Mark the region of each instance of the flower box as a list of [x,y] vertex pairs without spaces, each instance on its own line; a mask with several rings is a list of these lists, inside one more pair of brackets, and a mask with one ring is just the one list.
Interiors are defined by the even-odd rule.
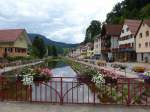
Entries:
[[144,73],[145,69],[144,67],[136,66],[137,67],[133,67],[133,71],[136,72],[140,73]]

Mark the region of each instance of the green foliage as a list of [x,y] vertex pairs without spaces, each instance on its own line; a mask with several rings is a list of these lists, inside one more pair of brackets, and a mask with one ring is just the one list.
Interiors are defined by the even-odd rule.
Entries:
[[[66,55],[69,51],[69,49],[67,48],[57,47],[59,46],[48,45],[47,49],[48,47],[48,56],[54,56],[53,52],[54,53],[56,51],[57,52],[57,56],[58,54],[61,55]],[[55,51],[54,51],[52,50],[56,50]],[[54,47],[55,47],[56,48],[54,48]]]
[[91,22],[90,26],[86,29],[86,33],[84,43],[91,42],[93,42],[96,35],[100,34],[101,30],[101,23],[99,21],[95,20],[91,21]]
[[125,18],[132,19],[141,19],[150,18],[150,1],[148,0],[125,0],[120,3],[116,4],[111,12],[107,14],[107,17],[106,22],[109,23],[117,24],[118,23],[122,23]]
[[46,49],[43,39],[39,37],[36,37],[33,42],[32,45],[32,55],[36,57],[43,58],[44,57],[46,53]]
[[69,49],[68,48],[64,48],[63,51],[63,55],[65,56],[69,53]]
[[150,19],[150,4],[147,5],[141,9],[140,13],[140,17],[143,18]]
[[80,75],[85,76],[91,79],[95,76],[97,76],[98,73],[97,70],[88,66],[83,65],[77,62],[72,61],[67,59],[63,60],[70,65],[74,70],[80,74]]
[[52,46],[52,56],[57,57],[58,56],[57,51],[57,50],[56,46]]
[[48,56],[52,56],[52,46],[50,44],[48,47],[47,45],[48,51]]

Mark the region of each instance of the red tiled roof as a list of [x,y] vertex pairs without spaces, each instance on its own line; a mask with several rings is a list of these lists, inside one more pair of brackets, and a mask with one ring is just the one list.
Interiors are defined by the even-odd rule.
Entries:
[[132,20],[126,19],[124,22],[124,24],[128,26],[129,28],[129,29],[134,36],[137,32],[139,28],[142,21],[140,20]]
[[0,30],[0,42],[14,42],[20,35],[24,30],[25,29],[7,29],[5,30]]
[[148,20],[149,19],[145,20],[142,22],[146,24],[150,27],[150,19]]
[[107,25],[106,26],[106,34],[109,35],[116,36],[120,36],[121,31],[122,29],[122,25],[109,24]]

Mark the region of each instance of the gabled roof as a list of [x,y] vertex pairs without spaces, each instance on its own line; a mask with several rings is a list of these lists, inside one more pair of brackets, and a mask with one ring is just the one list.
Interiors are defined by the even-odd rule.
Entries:
[[148,25],[150,28],[150,20],[146,19],[142,21],[142,24],[140,24],[140,25],[137,32],[136,31],[136,35],[137,35],[141,27],[143,23]]
[[106,34],[109,35],[116,36],[120,36],[121,31],[122,29],[122,25],[108,24],[105,26],[106,30]]
[[125,22],[123,23],[129,27],[129,29],[133,35],[137,35],[136,34],[140,26],[142,21],[140,20],[132,20],[127,19],[124,21]]
[[21,34],[21,33],[25,31],[25,29],[8,29],[4,30],[0,30],[0,42],[13,42],[17,40],[17,39]]
[[144,19],[146,20],[143,20],[143,23],[148,25],[150,28],[150,18],[148,21],[148,19]]

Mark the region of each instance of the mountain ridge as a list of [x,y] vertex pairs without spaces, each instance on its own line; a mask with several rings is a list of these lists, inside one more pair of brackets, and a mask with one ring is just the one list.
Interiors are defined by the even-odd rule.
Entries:
[[46,36],[40,34],[32,33],[28,33],[29,39],[30,37],[31,42],[33,42],[33,41],[37,36],[43,39],[45,44],[48,45],[54,45],[59,47],[68,48],[73,48],[78,46],[80,44],[70,44],[61,42],[57,42],[47,38]]

